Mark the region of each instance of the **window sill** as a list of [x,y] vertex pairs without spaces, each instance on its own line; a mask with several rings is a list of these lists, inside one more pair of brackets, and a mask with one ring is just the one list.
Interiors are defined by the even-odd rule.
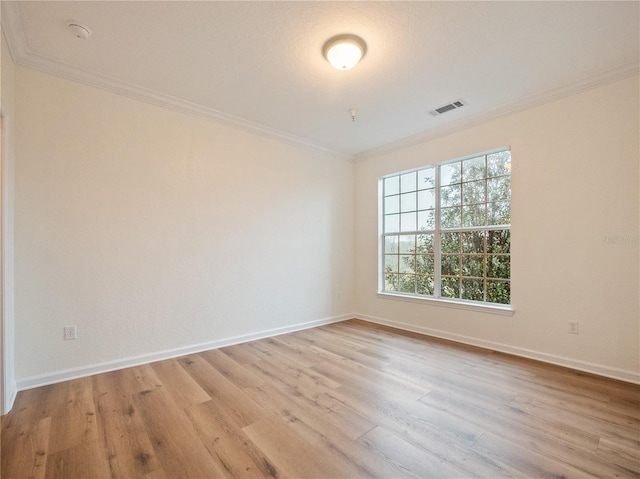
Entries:
[[513,316],[515,312],[512,306],[491,304],[481,304],[435,298],[412,296],[387,292],[378,292],[377,296],[382,299],[398,300],[408,302],[424,304],[426,303],[441,307],[446,307],[471,311],[508,316]]

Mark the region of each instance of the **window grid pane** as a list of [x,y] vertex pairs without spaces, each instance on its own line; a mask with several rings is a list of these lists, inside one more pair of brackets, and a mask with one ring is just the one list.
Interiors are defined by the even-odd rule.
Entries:
[[398,194],[400,190],[399,185],[399,179],[398,175],[393,177],[389,177],[384,180],[384,188],[385,196],[394,195]]
[[[467,301],[478,301],[510,305],[510,152],[506,150],[421,169],[384,178],[382,211],[384,224],[383,240],[384,256],[384,290],[419,296],[436,296]],[[436,287],[440,284],[439,295]]]

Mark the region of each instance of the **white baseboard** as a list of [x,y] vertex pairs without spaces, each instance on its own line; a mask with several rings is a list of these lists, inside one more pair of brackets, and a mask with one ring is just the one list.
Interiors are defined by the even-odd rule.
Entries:
[[306,322],[284,327],[276,328],[238,336],[162,351],[110,361],[23,378],[17,381],[17,391],[24,390],[107,372],[159,361],[242,343],[316,327],[342,321],[353,318],[351,314],[338,316]]
[[631,383],[640,384],[640,372],[611,367],[607,366],[522,348],[443,331],[397,321],[380,318],[354,312],[354,318],[395,328],[453,341],[509,354],[569,368]]

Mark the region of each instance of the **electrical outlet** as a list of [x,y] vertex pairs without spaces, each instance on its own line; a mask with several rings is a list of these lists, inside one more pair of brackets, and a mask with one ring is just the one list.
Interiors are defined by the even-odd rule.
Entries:
[[578,321],[569,321],[568,323],[569,327],[568,332],[572,334],[578,334],[579,332],[579,325]]
[[77,333],[76,326],[74,325],[72,326],[65,326],[64,329],[64,339],[66,340],[70,340],[77,339]]

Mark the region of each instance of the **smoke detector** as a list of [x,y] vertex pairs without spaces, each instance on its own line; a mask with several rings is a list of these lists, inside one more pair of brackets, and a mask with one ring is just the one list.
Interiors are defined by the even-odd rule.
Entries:
[[92,32],[86,27],[77,22],[73,21],[68,21],[67,26],[68,30],[77,38],[84,40],[88,39]]

